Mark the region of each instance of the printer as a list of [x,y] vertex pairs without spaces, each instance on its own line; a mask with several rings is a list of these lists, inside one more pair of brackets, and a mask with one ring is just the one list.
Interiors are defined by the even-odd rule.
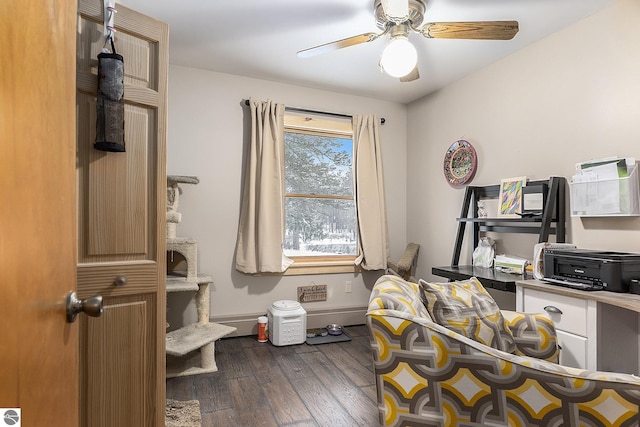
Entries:
[[616,292],[629,292],[629,287],[631,280],[640,278],[640,254],[576,249],[559,249],[550,248],[544,249],[543,258],[544,281],[554,284],[585,290],[604,290]]

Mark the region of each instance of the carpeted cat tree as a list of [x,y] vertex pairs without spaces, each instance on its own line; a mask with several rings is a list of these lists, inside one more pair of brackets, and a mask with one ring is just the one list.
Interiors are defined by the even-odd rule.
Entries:
[[211,276],[198,274],[197,265],[197,242],[189,238],[180,238],[176,236],[176,226],[181,220],[181,215],[178,211],[180,189],[179,184],[199,184],[199,178],[188,176],[167,176],[167,293],[184,292],[195,292],[195,299],[197,314],[197,322],[168,332],[166,338],[167,368],[167,378],[213,372],[218,370],[215,360],[214,344],[216,340],[237,330],[236,328],[209,321],[210,299],[209,285],[213,282]]

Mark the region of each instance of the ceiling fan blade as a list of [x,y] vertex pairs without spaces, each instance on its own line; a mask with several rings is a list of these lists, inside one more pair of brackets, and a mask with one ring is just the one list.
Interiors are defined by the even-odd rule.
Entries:
[[392,19],[401,20],[406,19],[409,14],[409,4],[408,0],[381,0],[382,7],[385,14]]
[[405,76],[399,78],[400,82],[410,82],[416,80],[420,77],[420,76],[417,64],[412,71],[408,74]]
[[300,58],[306,58],[333,51],[343,48],[363,43],[369,42],[374,40],[384,33],[380,34],[372,33],[366,33],[335,41],[306,49],[297,52],[297,56]]
[[427,23],[416,30],[428,38],[465,39],[504,40],[510,40],[516,35],[519,29],[519,25],[517,21],[482,21],[478,22],[449,22]]

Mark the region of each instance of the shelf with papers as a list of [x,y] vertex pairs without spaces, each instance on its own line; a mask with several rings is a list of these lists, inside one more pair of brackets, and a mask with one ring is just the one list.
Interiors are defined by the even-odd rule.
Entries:
[[629,169],[629,173],[622,176],[602,180],[599,175],[575,175],[570,183],[571,217],[617,217],[640,216],[640,200],[638,176],[638,166],[634,163]]

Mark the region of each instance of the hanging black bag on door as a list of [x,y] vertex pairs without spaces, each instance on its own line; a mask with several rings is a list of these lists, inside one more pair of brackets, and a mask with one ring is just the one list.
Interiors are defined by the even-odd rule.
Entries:
[[98,56],[98,83],[97,104],[96,137],[94,148],[102,151],[117,152],[125,152],[124,117],[124,66],[123,57],[116,53],[114,43],[111,39],[112,53],[103,51]]

